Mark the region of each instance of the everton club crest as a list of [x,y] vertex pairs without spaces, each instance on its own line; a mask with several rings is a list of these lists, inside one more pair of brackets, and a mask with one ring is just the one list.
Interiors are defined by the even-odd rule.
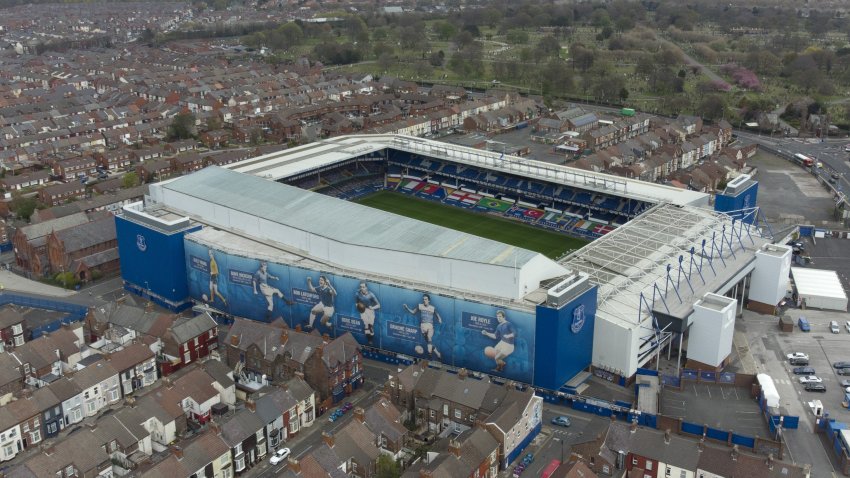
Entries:
[[585,314],[585,305],[580,305],[574,309],[573,314],[573,319],[571,325],[571,331],[575,334],[579,333],[583,327],[585,323],[586,319]]

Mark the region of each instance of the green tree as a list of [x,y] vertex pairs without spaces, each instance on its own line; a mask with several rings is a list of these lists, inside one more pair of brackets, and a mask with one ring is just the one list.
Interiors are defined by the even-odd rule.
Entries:
[[700,104],[698,108],[704,118],[711,119],[718,119],[722,117],[725,111],[726,107],[725,101],[723,96],[717,94],[707,95]]
[[174,117],[168,129],[168,140],[175,140],[192,138],[195,124],[195,116],[190,113],[180,113]]
[[537,45],[537,51],[538,55],[542,58],[553,57],[558,57],[560,50],[560,42],[552,35],[546,35],[540,39]]
[[133,188],[139,184],[139,178],[137,173],[131,171],[125,174],[122,178],[122,185],[124,189]]
[[399,478],[401,475],[401,469],[398,463],[388,455],[382,454],[377,458],[376,471],[376,478]]
[[33,197],[25,197],[17,193],[15,193],[9,207],[16,213],[16,216],[29,222],[30,218],[37,206],[37,200]]
[[434,24],[434,31],[438,38],[443,41],[447,41],[455,35],[457,31],[456,27],[452,24],[446,21],[441,21]]
[[506,35],[506,42],[515,45],[528,43],[529,39],[529,35],[526,31],[517,29],[513,29],[508,31]]

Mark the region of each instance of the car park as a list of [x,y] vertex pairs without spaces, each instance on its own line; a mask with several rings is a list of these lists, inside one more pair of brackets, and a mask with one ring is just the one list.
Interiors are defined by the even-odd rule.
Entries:
[[818,383],[822,383],[823,380],[819,377],[812,375],[808,375],[810,376],[804,376],[799,378],[799,382],[802,384]]
[[796,359],[803,359],[808,361],[809,359],[809,355],[805,353],[800,352],[796,352],[794,353],[788,354],[787,357],[789,360]]
[[806,367],[796,367],[791,371],[796,375],[814,375],[816,372],[814,368],[812,367],[804,366]]
[[292,451],[288,448],[281,448],[276,451],[270,458],[270,465],[276,465],[286,460],[290,455]]
[[833,363],[833,367],[837,369],[843,369],[850,368],[850,362],[846,361],[838,361]]
[[821,383],[807,383],[804,388],[806,391],[815,392],[822,392],[820,393],[826,392],[826,386]]
[[569,417],[563,416],[559,416],[552,419],[551,422],[554,426],[555,425],[566,427],[569,427],[571,424]]
[[829,329],[831,333],[836,334],[840,333],[840,328],[837,321],[831,321],[829,325]]

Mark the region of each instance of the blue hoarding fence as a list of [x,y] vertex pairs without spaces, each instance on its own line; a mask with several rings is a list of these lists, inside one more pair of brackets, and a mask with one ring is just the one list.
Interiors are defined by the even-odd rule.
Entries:
[[643,368],[638,368],[636,374],[639,375],[655,376],[659,376],[659,372],[655,370]]
[[681,380],[684,381],[688,380],[691,381],[697,381],[699,377],[698,371],[695,370],[683,369],[681,373]]
[[681,381],[678,376],[666,375],[661,375],[661,381],[663,385],[671,387],[680,388],[681,386]]
[[787,429],[797,429],[799,426],[799,416],[784,416],[783,421],[783,427]]
[[732,432],[731,442],[735,444],[749,448],[754,448],[755,444],[755,440],[754,438],[736,434]]
[[681,427],[681,431],[685,433],[701,436],[703,435],[705,430],[704,427],[705,426],[693,424],[688,422],[682,422]]
[[717,373],[712,371],[700,371],[699,373],[699,377],[700,381],[705,382],[716,382],[717,380]]
[[50,310],[67,314],[61,318],[49,323],[31,329],[33,339],[37,338],[45,334],[59,329],[62,324],[67,324],[83,320],[87,313],[87,307],[84,305],[52,299],[22,295],[12,293],[4,292],[0,294],[0,306],[10,304],[26,307]]
[[708,427],[706,427],[705,431],[707,439],[709,438],[720,441],[728,441],[729,437],[729,432]]
[[811,237],[814,235],[815,227],[812,225],[800,225],[799,228],[799,233],[801,237]]

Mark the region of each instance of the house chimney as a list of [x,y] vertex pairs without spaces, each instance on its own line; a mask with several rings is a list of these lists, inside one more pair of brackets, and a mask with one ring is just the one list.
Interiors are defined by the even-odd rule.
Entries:
[[455,439],[450,439],[448,447],[448,451],[449,453],[454,455],[459,458],[461,455],[461,446],[459,442]]
[[768,469],[772,470],[773,469],[774,461],[774,456],[771,452],[766,459],[766,464],[768,468]]
[[363,423],[365,422],[365,412],[363,408],[359,407],[355,407],[353,413],[354,418]]
[[282,330],[280,337],[280,341],[281,345],[285,345],[287,343],[288,339],[288,332],[284,330],[283,332]]
[[703,436],[698,443],[698,451],[701,452],[704,450],[705,444],[705,437]]
[[331,448],[335,447],[334,446],[334,436],[331,434],[327,432],[323,431],[322,434],[322,439],[327,446]]
[[111,353],[106,353],[104,354],[103,355],[103,359],[108,362],[109,361],[111,361]]
[[290,456],[287,460],[289,469],[295,474],[299,474],[301,472],[301,468],[300,461]]
[[739,449],[738,445],[734,445],[731,452],[731,457],[733,461],[737,461],[739,454]]
[[324,343],[328,343],[330,342],[330,338],[329,334],[325,333],[323,334],[322,335],[322,339]]
[[230,340],[230,344],[235,347],[238,347],[240,342],[239,337],[240,336],[235,335],[231,335]]
[[256,404],[254,400],[252,399],[248,399],[245,403],[247,409],[253,412],[257,411],[256,410]]
[[631,431],[629,432],[634,433],[636,432],[638,427],[636,418],[631,421],[630,430]]
[[174,455],[178,460],[182,460],[183,456],[183,451],[181,447],[179,446],[176,446],[172,447],[172,452]]
[[301,324],[297,324],[295,327],[295,331],[300,332],[302,332],[302,326]]
[[463,380],[467,378],[468,376],[468,371],[466,368],[462,368],[458,370],[457,375],[460,380]]
[[671,440],[671,431],[670,429],[666,429],[664,438],[665,444],[669,444]]
[[221,428],[219,424],[214,420],[210,420],[208,423],[210,428],[215,434],[220,435],[221,435]]

